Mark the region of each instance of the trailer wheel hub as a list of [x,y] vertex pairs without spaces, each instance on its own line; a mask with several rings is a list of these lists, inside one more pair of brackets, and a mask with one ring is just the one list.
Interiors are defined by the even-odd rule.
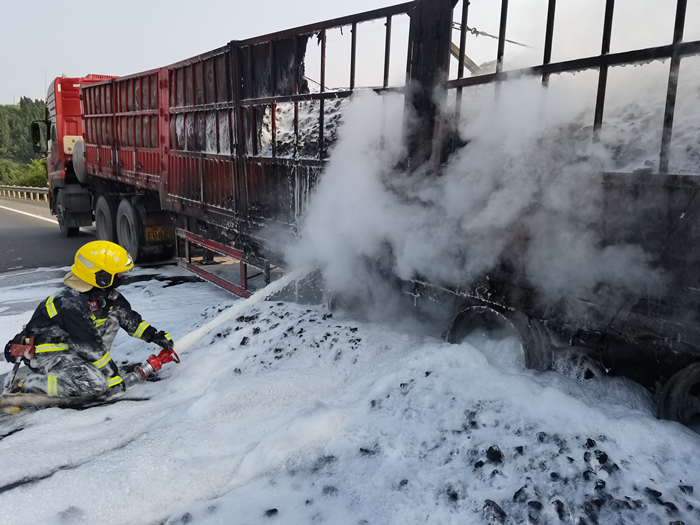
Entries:
[[463,309],[453,321],[447,333],[447,340],[452,343],[461,343],[467,335],[476,332],[486,335],[490,333],[495,333],[515,335],[521,342],[526,368],[543,371],[549,369],[552,363],[552,343],[551,336],[545,327],[536,320],[529,318],[520,312],[504,310],[490,305],[476,303],[470,305]]
[[700,422],[700,361],[684,368],[672,376],[665,384],[659,397],[658,406],[658,418],[676,421],[686,425],[696,422]]

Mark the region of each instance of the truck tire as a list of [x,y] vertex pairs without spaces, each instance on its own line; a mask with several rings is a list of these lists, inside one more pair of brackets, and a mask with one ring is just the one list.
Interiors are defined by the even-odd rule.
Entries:
[[65,207],[64,203],[65,199],[65,193],[62,189],[58,191],[56,200],[56,204],[55,209],[60,231],[66,237],[74,237],[78,236],[79,232],[79,227],[69,227],[66,225],[65,214]]
[[125,248],[135,262],[138,262],[139,253],[142,243],[144,229],[142,222],[128,199],[122,199],[118,207],[116,215],[116,225],[118,244]]
[[485,334],[504,331],[515,336],[520,340],[523,350],[525,368],[541,371],[550,369],[553,361],[552,350],[553,341],[546,327],[537,320],[530,318],[521,312],[502,309],[495,305],[475,301],[465,306],[455,318],[451,324],[446,335],[447,342],[456,344],[461,343],[467,336],[476,331],[480,331]]
[[700,361],[684,368],[672,376],[665,384],[659,397],[657,410],[657,414],[659,418],[678,422],[685,425],[700,423]]
[[116,221],[118,205],[118,201],[112,197],[101,195],[97,199],[95,206],[95,222],[98,238],[102,240],[113,242],[117,241]]

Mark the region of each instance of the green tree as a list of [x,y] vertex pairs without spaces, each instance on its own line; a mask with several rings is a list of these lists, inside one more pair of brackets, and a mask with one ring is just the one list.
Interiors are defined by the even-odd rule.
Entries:
[[46,159],[34,159],[28,164],[20,168],[15,172],[14,185],[29,187],[37,187],[41,188],[46,187],[47,180],[46,163]]
[[21,97],[19,106],[9,105],[0,105],[0,159],[8,159],[20,164],[25,164],[38,157],[34,151],[31,140],[30,125],[33,120],[42,120],[45,116],[45,103],[40,100],[32,100],[26,97]]
[[11,136],[10,123],[12,111],[6,106],[0,105],[0,159],[10,160],[14,155],[14,151],[13,142]]
[[31,140],[30,126],[33,120],[42,120],[45,116],[45,105],[43,101],[22,97],[18,106],[12,105],[0,105],[0,185],[13,185],[37,187],[44,187],[46,183],[46,164],[45,159],[38,159],[39,155],[34,152]]
[[13,185],[14,181],[15,175],[20,166],[14,162],[8,159],[0,158],[0,185]]

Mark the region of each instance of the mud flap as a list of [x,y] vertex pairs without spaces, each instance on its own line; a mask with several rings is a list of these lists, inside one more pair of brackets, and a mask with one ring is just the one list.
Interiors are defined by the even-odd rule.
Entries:
[[66,227],[71,228],[85,226],[91,226],[93,222],[92,217],[92,196],[90,192],[77,185],[69,185],[61,190],[62,194],[62,204],[64,208],[63,217]]

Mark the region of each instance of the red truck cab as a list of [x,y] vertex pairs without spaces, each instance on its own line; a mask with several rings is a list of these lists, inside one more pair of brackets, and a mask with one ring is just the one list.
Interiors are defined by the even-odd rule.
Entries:
[[83,140],[82,119],[80,99],[80,86],[114,78],[110,76],[89,74],[86,78],[73,78],[61,77],[54,80],[49,87],[47,94],[47,114],[49,125],[47,160],[47,173],[50,184],[55,180],[65,180],[67,173],[66,169],[72,161],[72,154],[76,142]]
[[46,151],[47,157],[47,174],[49,186],[49,200],[52,213],[57,216],[62,233],[67,236],[77,235],[79,227],[92,224],[92,215],[86,211],[91,208],[90,195],[81,189],[73,168],[73,154],[76,143],[83,141],[83,133],[80,91],[80,87],[117,77],[91,74],[81,78],[60,77],[51,82],[47,92],[47,113],[45,122],[47,143]]

